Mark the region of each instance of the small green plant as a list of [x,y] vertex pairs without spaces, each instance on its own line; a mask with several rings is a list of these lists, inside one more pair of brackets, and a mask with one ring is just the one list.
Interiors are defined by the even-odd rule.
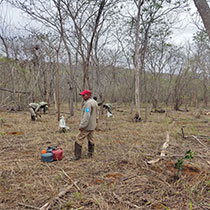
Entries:
[[0,131],[0,135],[3,136],[7,134],[3,131]]
[[184,162],[185,159],[190,160],[192,160],[194,155],[194,154],[195,153],[190,150],[189,150],[184,154],[186,155],[182,158],[177,160],[177,161],[174,166],[178,171],[178,173],[182,170]]
[[0,117],[0,121],[1,123],[5,123],[5,119],[4,119]]
[[160,205],[167,210],[171,210],[163,204]]
[[185,155],[185,159],[192,160],[194,155],[194,154],[195,153],[190,150],[188,150]]
[[183,159],[178,159],[174,166],[177,170],[178,168],[178,171],[181,171],[183,167],[184,159],[182,158]]
[[197,131],[198,132],[195,126],[192,125],[191,129],[191,133],[194,135],[196,135]]
[[102,186],[103,189],[106,193],[108,190],[108,186],[106,182],[104,182]]
[[112,191],[114,192],[116,189],[116,184],[114,183],[110,186],[112,186]]
[[192,202],[189,202],[189,209],[192,210]]
[[206,180],[206,185],[209,186],[210,186],[210,180],[208,180],[207,182]]
[[79,192],[75,192],[74,195],[76,199],[81,200],[82,198],[82,194]]
[[101,200],[99,199],[101,198],[97,199],[96,200],[96,201],[99,207],[100,207]]
[[109,144],[110,142],[112,141],[108,138],[106,139]]

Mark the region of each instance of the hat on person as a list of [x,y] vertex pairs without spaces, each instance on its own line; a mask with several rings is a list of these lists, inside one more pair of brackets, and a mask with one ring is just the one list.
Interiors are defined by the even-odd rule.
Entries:
[[44,105],[48,105],[48,103],[43,101],[42,101],[39,103],[42,107]]
[[91,95],[92,94],[90,90],[85,90],[79,94],[82,95],[82,96],[86,94]]

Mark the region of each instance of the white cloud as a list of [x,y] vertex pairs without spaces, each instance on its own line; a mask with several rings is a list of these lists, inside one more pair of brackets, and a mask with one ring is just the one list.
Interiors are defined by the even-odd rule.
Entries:
[[175,27],[173,31],[172,41],[176,44],[183,44],[187,42],[192,42],[193,36],[196,33],[197,29],[197,28],[193,22],[193,15],[197,10],[193,2],[191,2],[190,5],[191,10],[180,14],[180,21]]

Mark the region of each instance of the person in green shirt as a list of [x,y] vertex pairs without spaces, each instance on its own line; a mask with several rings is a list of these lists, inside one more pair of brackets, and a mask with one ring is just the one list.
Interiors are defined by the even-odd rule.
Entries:
[[84,103],[83,101],[82,111],[81,122],[80,120],[79,129],[80,133],[78,134],[77,139],[75,142],[75,147],[73,160],[77,160],[81,158],[82,149],[82,145],[84,144],[86,138],[88,141],[88,156],[91,158],[94,152],[94,131],[96,127],[97,122],[96,124],[98,106],[96,101],[91,97],[92,94],[90,90],[84,90],[84,91],[79,94],[83,97]]

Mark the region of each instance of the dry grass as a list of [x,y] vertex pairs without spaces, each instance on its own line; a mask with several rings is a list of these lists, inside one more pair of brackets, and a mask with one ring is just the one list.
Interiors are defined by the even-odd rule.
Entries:
[[[69,161],[73,155],[73,143],[78,131],[78,126],[80,115],[80,109],[75,109],[75,116],[70,118],[66,114],[67,124],[70,128],[69,132],[59,134],[57,118],[52,107],[47,115],[42,115],[41,119],[35,122],[30,121],[30,116],[28,112],[20,112],[14,113],[0,112],[0,209],[11,209],[15,210],[26,209],[39,209],[47,203],[50,209],[120,210],[135,209],[159,209],[182,210],[192,209],[196,210],[203,209],[210,209],[210,176],[209,169],[210,153],[209,149],[210,143],[210,116],[202,115],[198,118],[193,115],[193,111],[184,113],[168,110],[166,114],[153,113],[147,122],[134,123],[127,107],[122,105],[113,110],[114,118],[104,118],[100,120],[100,131],[96,131],[96,149],[94,157],[90,159],[86,158],[87,147],[83,148],[83,156],[81,160],[74,162]],[[42,150],[55,145],[63,148],[64,154],[63,160],[50,163],[43,163],[40,159]],[[189,148],[196,154],[192,162],[185,161],[183,170],[177,179],[174,164],[178,158],[182,157]],[[170,139],[166,157],[150,166],[146,161],[159,157],[161,147],[165,141],[167,130],[170,134]],[[181,133],[182,126],[186,136],[196,135],[202,144],[192,137],[183,139]],[[66,106],[61,109],[67,111]]]

